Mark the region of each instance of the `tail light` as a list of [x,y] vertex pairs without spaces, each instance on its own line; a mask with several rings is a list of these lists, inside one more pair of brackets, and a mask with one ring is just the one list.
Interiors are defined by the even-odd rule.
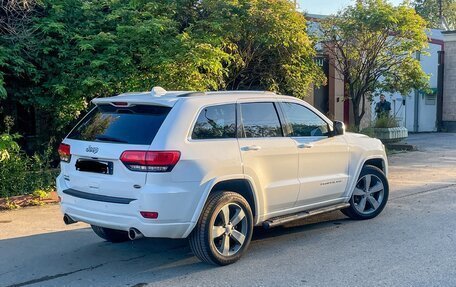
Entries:
[[121,156],[120,159],[127,168],[133,171],[152,172],[170,172],[180,159],[180,151],[124,151]]
[[158,212],[141,211],[140,213],[144,218],[153,219],[157,219],[158,217]]
[[65,144],[61,143],[59,146],[58,151],[60,158],[61,161],[66,162],[70,162],[71,158],[71,156],[70,145]]

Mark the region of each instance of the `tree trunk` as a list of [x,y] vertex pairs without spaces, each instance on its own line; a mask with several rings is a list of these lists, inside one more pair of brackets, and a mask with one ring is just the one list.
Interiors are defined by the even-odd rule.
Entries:
[[352,106],[354,123],[354,127],[356,132],[359,132],[360,130],[360,125],[362,117],[362,115],[360,115],[360,110],[359,112],[360,106],[360,97],[353,89],[351,85],[349,92],[350,97],[352,102]]
[[359,111],[359,104],[358,104],[354,101],[352,101],[353,105],[353,113],[354,119],[355,131],[358,132],[360,131],[360,127],[361,119]]

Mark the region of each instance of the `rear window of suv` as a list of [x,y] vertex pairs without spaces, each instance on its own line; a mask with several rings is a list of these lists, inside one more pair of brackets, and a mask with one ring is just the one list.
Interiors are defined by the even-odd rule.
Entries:
[[106,105],[99,105],[92,110],[72,131],[68,136],[68,138],[77,140],[90,141],[109,142],[130,144],[147,145],[151,144],[160,127],[171,109],[167,107],[148,105],[136,105],[129,107],[116,107],[107,103]]

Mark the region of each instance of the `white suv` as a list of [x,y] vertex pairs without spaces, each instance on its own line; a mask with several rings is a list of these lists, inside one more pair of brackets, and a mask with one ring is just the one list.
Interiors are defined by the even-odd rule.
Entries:
[[122,94],[114,97],[93,99],[95,106],[69,134],[60,145],[61,172],[56,181],[65,222],[69,224],[79,221],[90,224],[97,235],[110,242],[119,242],[144,237],[189,238],[191,249],[197,257],[206,262],[223,265],[237,261],[249,246],[254,225],[267,228],[320,213],[339,209],[350,218],[369,219],[379,215],[388,200],[387,162],[384,147],[380,141],[363,135],[346,133],[341,122],[332,122],[310,105],[299,99],[267,92],[237,91],[211,92],[168,92],[156,86],[151,92]]

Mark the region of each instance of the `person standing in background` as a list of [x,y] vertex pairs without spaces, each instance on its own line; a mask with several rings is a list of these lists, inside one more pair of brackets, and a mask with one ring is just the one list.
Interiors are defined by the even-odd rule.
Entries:
[[377,113],[377,118],[386,117],[388,117],[390,113],[391,109],[391,103],[385,100],[385,97],[382,93],[380,96],[380,102],[377,103],[375,109],[376,115]]

